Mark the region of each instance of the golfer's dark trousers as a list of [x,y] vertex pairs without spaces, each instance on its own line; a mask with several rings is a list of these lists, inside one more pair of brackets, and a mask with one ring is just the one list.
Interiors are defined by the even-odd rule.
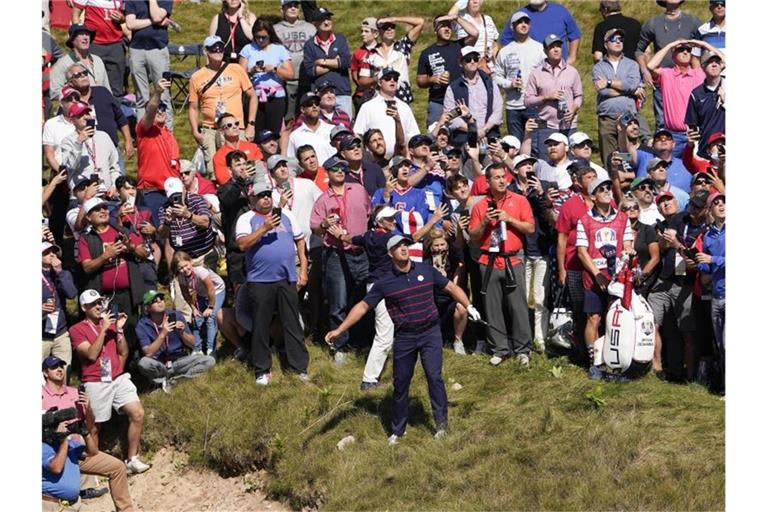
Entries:
[[269,344],[270,327],[275,309],[277,310],[284,333],[284,344],[289,368],[298,373],[306,372],[309,359],[309,355],[303,340],[303,334],[299,318],[299,306],[298,295],[295,284],[285,280],[275,282],[269,283],[247,283],[247,292],[253,324],[251,339],[251,362],[257,377],[270,371],[272,362]]
[[399,335],[395,336],[393,347],[393,375],[394,385],[392,433],[399,436],[403,435],[406,428],[408,413],[408,402],[409,388],[416,364],[417,357],[419,357],[426,376],[433,415],[438,427],[447,423],[447,396],[442,375],[442,338],[439,323],[425,333],[415,335],[411,334],[407,336]]

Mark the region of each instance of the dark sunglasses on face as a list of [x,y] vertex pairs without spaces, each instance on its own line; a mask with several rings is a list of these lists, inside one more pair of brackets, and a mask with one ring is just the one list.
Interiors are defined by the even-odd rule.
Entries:
[[84,70],[77,73],[71,75],[71,78],[73,78],[77,79],[88,75],[88,71],[86,70]]
[[715,2],[717,3],[712,3],[711,2],[710,7],[725,7],[725,2]]
[[258,193],[255,197],[259,199],[265,198],[267,197],[271,197],[272,194],[271,191],[265,191]]
[[676,52],[686,52],[690,53],[691,51],[691,47],[687,46],[680,46],[675,49]]
[[594,193],[610,192],[612,189],[613,188],[609,185],[602,185],[596,189]]
[[105,205],[100,205],[91,209],[89,213],[97,212],[101,211],[105,211],[109,208]]
[[350,150],[356,150],[361,148],[362,147],[361,143],[355,143],[350,146],[344,149],[347,151]]
[[624,37],[622,36],[613,36],[609,38],[608,41],[612,43],[624,42]]
[[715,199],[712,203],[712,207],[713,206],[725,205],[725,199],[723,198],[717,198],[719,199]]
[[260,35],[255,35],[254,38],[256,40],[264,41],[269,39],[269,35],[259,36]]
[[639,211],[639,207],[638,205],[634,205],[632,206],[626,206],[621,208],[621,209],[623,212],[634,211]]
[[210,53],[223,53],[224,49],[224,45],[218,45],[218,44],[211,47],[208,47],[207,50]]
[[653,189],[652,185],[648,184],[642,184],[637,187],[636,190],[643,191],[652,191]]
[[318,107],[320,104],[319,100],[313,100],[309,102],[304,104],[303,106],[306,107]]
[[480,58],[479,54],[473,53],[464,57],[463,60],[466,62],[479,62]]
[[183,171],[179,173],[181,174],[179,175],[186,176],[191,175],[192,171]]
[[399,79],[393,75],[389,75],[381,78],[382,81],[396,81]]
[[704,179],[698,179],[694,181],[694,185],[709,185],[709,184],[708,180]]
[[446,158],[451,159],[460,159],[460,155],[456,154],[450,154],[446,156],[448,157]]

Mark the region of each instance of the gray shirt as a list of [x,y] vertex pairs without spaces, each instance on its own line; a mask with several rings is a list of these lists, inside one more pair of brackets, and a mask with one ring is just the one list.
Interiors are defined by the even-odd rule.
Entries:
[[[681,11],[681,14],[675,19],[668,19],[664,13],[652,18],[643,25],[637,47],[636,57],[640,54],[644,52],[647,47],[652,44],[653,51],[657,52],[671,42],[680,39],[694,39],[697,32],[698,28],[702,23],[701,19]],[[672,52],[669,52],[662,61],[662,67],[673,67]]]
[[303,51],[305,43],[316,35],[316,29],[314,25],[302,20],[298,20],[292,24],[283,20],[274,25],[275,31],[288,51],[294,64],[294,80],[298,80],[303,58]]
[[613,64],[605,57],[593,66],[592,79],[593,83],[600,78],[615,81],[621,81],[622,87],[620,96],[611,96],[608,92],[616,89],[605,88],[597,92],[597,116],[609,116],[613,118],[617,118],[627,112],[637,113],[633,92],[641,85],[641,78],[639,65],[634,61],[622,55],[615,70]]
[[[525,108],[523,94],[531,71],[546,59],[542,44],[529,37],[525,42],[521,43],[514,41],[503,47],[499,52],[496,58],[496,64],[494,72],[494,80],[497,85],[506,92],[506,109],[521,110]],[[520,89],[512,87],[512,82],[516,77],[519,70],[523,84]]]

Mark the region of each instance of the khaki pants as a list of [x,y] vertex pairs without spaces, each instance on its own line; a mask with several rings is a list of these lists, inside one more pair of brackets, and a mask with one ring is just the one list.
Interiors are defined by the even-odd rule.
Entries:
[[129,491],[126,466],[123,462],[116,458],[103,452],[99,451],[96,455],[88,456],[80,464],[80,469],[82,473],[94,474],[108,477],[110,493],[116,509],[119,512],[130,511],[134,510]]
[[52,340],[42,340],[42,361],[49,356],[55,356],[66,362],[68,368],[71,365],[72,353],[71,341],[67,331],[64,331],[63,333]]

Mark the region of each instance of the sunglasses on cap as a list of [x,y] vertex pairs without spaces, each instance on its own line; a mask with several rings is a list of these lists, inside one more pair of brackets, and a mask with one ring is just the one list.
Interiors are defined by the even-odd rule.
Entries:
[[238,128],[240,124],[237,120],[233,122],[229,122],[222,124],[221,129],[225,129]]
[[621,211],[625,212],[632,211],[639,211],[639,207],[638,205],[634,205],[632,206],[625,206],[621,208]]
[[71,78],[75,78],[76,79],[87,76],[90,73],[86,70],[84,70],[79,72],[78,72],[71,75]]
[[479,54],[477,53],[471,53],[463,57],[464,62],[479,62],[480,58]]

